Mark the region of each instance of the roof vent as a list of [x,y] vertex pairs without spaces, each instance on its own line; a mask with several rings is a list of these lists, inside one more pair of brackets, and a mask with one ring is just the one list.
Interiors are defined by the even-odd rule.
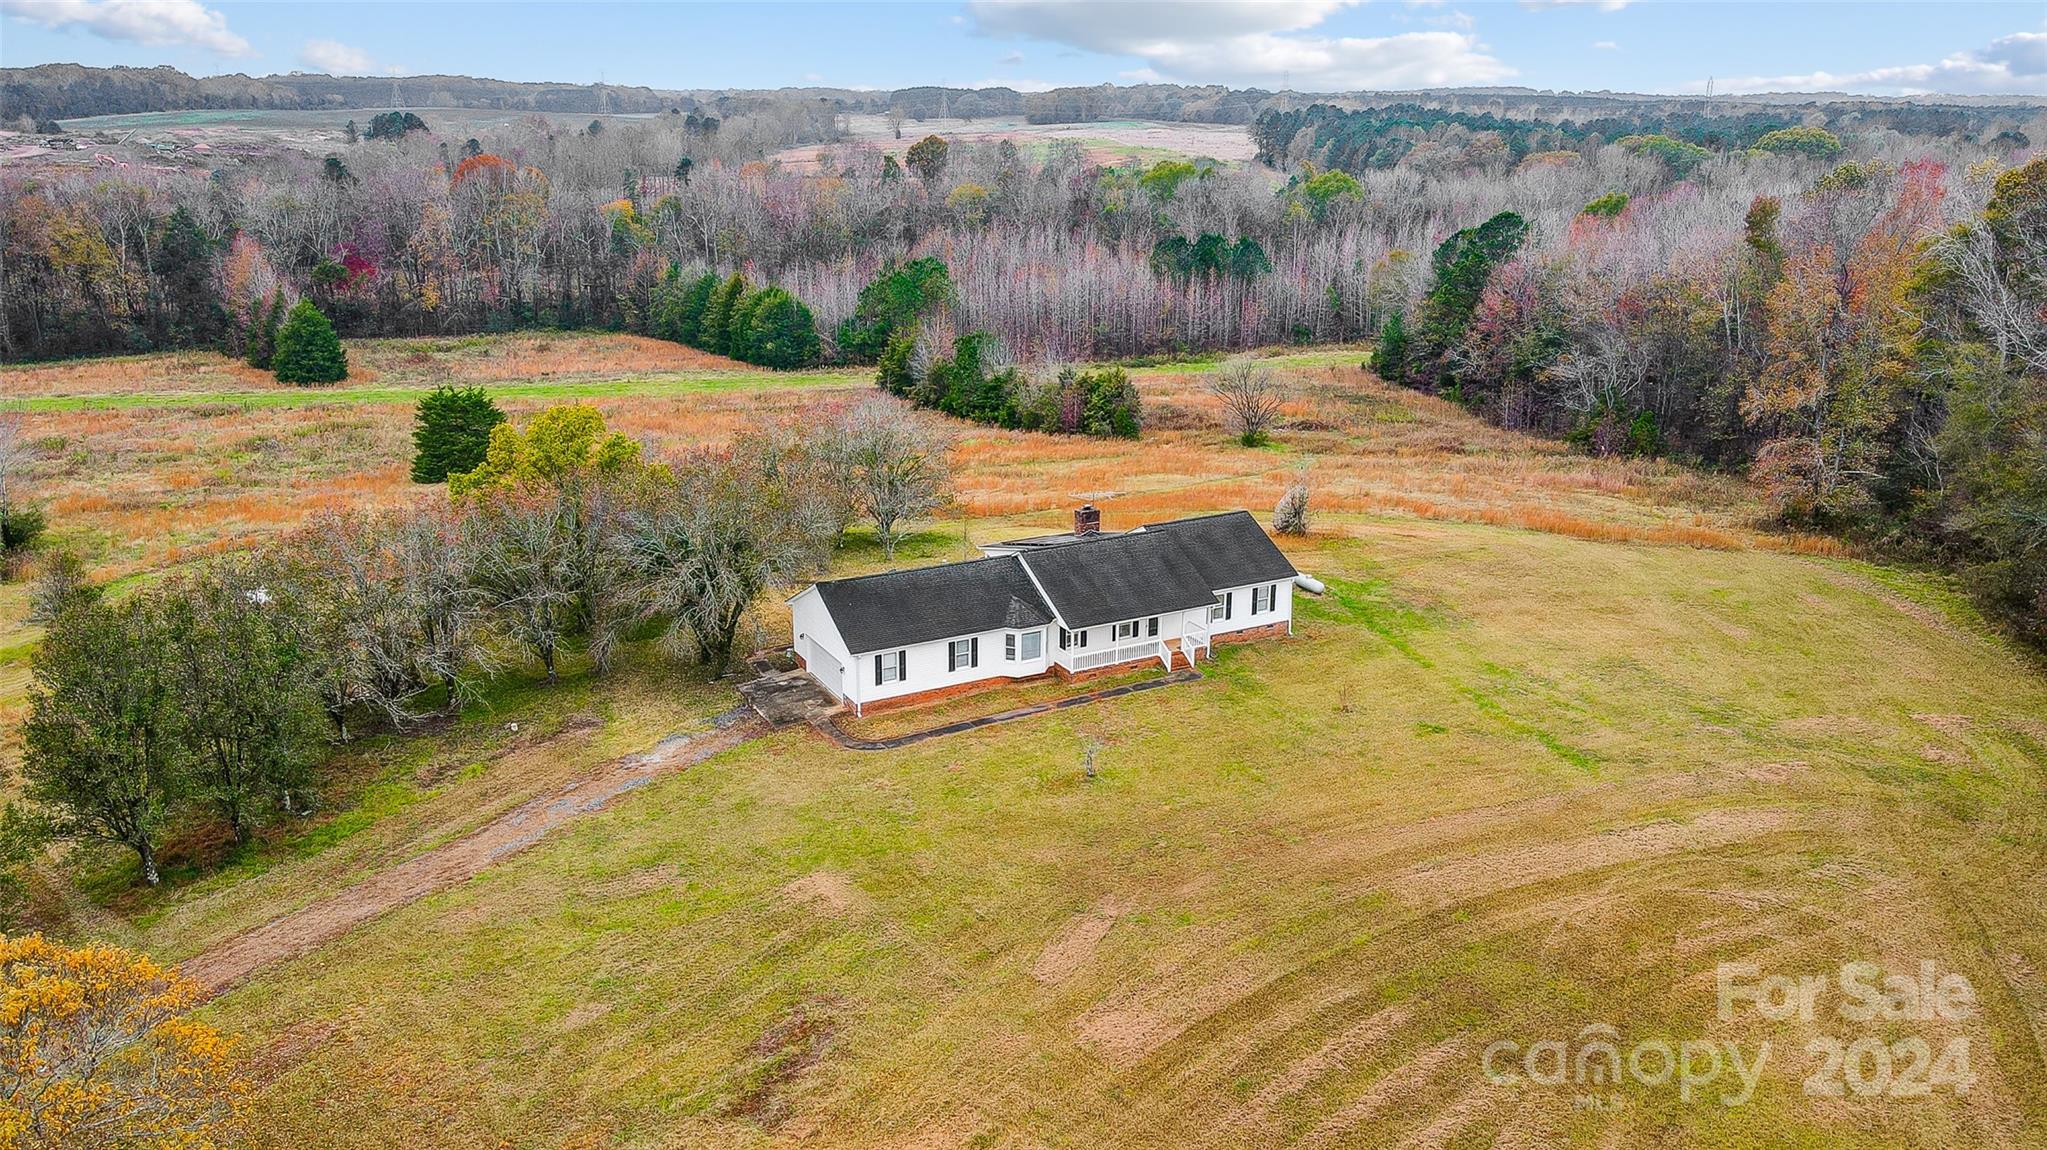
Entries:
[[1100,511],[1091,504],[1084,504],[1075,510],[1073,533],[1077,536],[1099,534],[1101,521]]

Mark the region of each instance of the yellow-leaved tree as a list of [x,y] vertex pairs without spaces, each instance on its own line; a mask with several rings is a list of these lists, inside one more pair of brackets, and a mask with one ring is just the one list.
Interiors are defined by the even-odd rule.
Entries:
[[33,1150],[123,1148],[202,1150],[237,1145],[249,1083],[238,1074],[234,1040],[185,1014],[201,997],[197,984],[139,954],[112,946],[69,947],[31,934],[0,938],[0,1147]]
[[551,406],[534,417],[523,430],[503,422],[492,428],[483,462],[471,472],[449,475],[450,493],[458,497],[518,487],[570,487],[591,476],[615,476],[641,469],[640,444],[621,433],[608,432],[602,414],[593,407],[575,404]]

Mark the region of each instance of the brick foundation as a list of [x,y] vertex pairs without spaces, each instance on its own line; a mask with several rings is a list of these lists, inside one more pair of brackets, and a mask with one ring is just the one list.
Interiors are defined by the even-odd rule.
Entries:
[[1019,685],[1044,681],[1053,677],[1049,672],[1022,677],[995,676],[897,696],[861,704],[860,713],[865,716],[972,694],[998,686],[1014,684]]
[[1289,633],[1289,624],[1286,620],[1230,633],[1217,635],[1212,638],[1212,643],[1217,645],[1281,637],[1286,637]]

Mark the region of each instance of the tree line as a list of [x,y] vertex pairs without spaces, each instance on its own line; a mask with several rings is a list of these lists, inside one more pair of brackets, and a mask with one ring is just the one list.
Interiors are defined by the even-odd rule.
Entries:
[[719,677],[733,663],[759,595],[820,571],[848,526],[865,518],[891,555],[902,521],[931,512],[950,498],[946,432],[888,397],[874,396],[811,428],[749,434],[728,447],[651,461],[589,406],[554,406],[515,427],[476,389],[442,389],[420,403],[415,478],[446,477],[449,495],[397,511],[326,514],[258,552],[225,558],[119,596],[82,579],[76,564],[49,564],[36,591],[50,602],[48,630],[35,654],[20,773],[24,806],[10,808],[0,845],[19,843],[24,825],[38,837],[115,844],[133,852],[143,881],[158,883],[165,836],[185,828],[220,827],[234,843],[321,804],[331,749],[370,728],[401,730],[462,710],[493,678],[522,663],[553,684],[571,659],[603,673],[633,641],[649,641]]
[[[1382,376],[1459,399],[1502,425],[1565,435],[1597,454],[1669,454],[1749,470],[1779,518],[1858,536],[1890,552],[1957,568],[1994,612],[2036,644],[2047,640],[2047,277],[2047,157],[2012,168],[1983,162],[1957,180],[1938,162],[1849,161],[1831,168],[1798,194],[1754,196],[1717,244],[1682,243],[1674,222],[1689,210],[1684,194],[1589,202],[1556,244],[1535,246],[1527,220],[1509,211],[1449,235],[1434,251],[1421,298],[1386,317],[1370,363]],[[1639,236],[1664,237],[1645,251]]]
[[1653,197],[1688,187],[1691,206],[1665,221],[1688,235],[1725,228],[1727,204],[1802,192],[1835,158],[1885,159],[1907,151],[1960,168],[2010,150],[1994,142],[1873,132],[1859,138],[1791,125],[1753,136],[1756,149],[1708,153],[1675,136],[1524,131],[1463,112],[1404,127],[1399,157],[1347,169],[1327,148],[1284,146],[1268,157],[1288,174],[1192,159],[1137,166],[1093,164],[1078,147],[1059,142],[1031,160],[1011,142],[968,143],[927,136],[902,155],[868,145],[823,145],[805,171],[750,158],[805,137],[751,113],[722,118],[716,112],[574,126],[536,117],[465,140],[407,122],[318,156],[283,151],[218,171],[12,169],[0,182],[0,354],[10,359],[227,343],[278,295],[310,298],[344,336],[443,334],[552,325],[646,328],[666,282],[685,296],[704,276],[780,286],[813,313],[823,359],[839,358],[836,335],[882,267],[935,256],[951,268],[961,329],[990,331],[1021,359],[1066,361],[1362,336],[1379,328],[1388,301],[1408,302],[1422,287],[1388,255],[1427,250],[1474,218],[1512,209],[1529,221],[1538,244],[1560,243],[1581,206],[1608,193]]

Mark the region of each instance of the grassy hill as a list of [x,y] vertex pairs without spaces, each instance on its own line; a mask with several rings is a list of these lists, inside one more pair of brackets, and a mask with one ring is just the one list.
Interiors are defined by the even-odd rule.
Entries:
[[[1082,496],[1104,505],[1109,525],[1240,505],[1261,512],[1304,465],[1316,484],[1316,534],[1287,550],[1329,593],[1299,597],[1293,640],[1224,650],[1201,681],[881,753],[850,753],[805,730],[762,737],[633,790],[477,874],[258,974],[206,1008],[251,1043],[262,1143],[283,1146],[2034,1146],[2047,1118],[2047,683],[1937,580],[1860,562],[1827,542],[1762,533],[1742,484],[1665,465],[1592,460],[1477,424],[1449,405],[1379,385],[1340,350],[1287,356],[1305,387],[1273,449],[1229,443],[1193,366],[1136,372],[1153,426],[1136,445],[968,430],[959,459],[963,517],[924,525],[903,562],[952,558],[970,541],[1053,525]],[[854,373],[766,380],[615,337],[528,337],[352,346],[370,377],[325,394],[276,389],[195,356],[0,373],[40,436],[58,527],[108,571],[138,576],[284,527],[323,503],[401,499],[409,396],[442,377],[485,382],[517,413],[579,393],[658,447],[814,413],[864,386]],[[553,692],[516,678],[446,731],[352,751],[333,813],[147,894],[126,885],[122,859],[88,853],[53,868],[41,902],[56,927],[183,960],[345,885],[377,876],[732,706],[731,685],[692,681],[645,650],[616,678],[575,677]],[[1813,1021],[1718,1016],[1716,964],[1828,978],[1849,960],[1966,976],[1979,1004],[1965,1019],[1862,1023],[1822,1006]],[[1763,1060],[1752,1098],[1729,1107],[1733,1069],[1699,1087],[1490,1081],[1484,1057],[1494,1042],[1584,1044],[1604,1035],[1620,1046],[1711,1041]],[[1974,1085],[1917,1097],[1808,1095],[1816,1038],[1967,1044]],[[0,592],[0,650],[25,649],[17,587]],[[879,552],[854,538],[838,569],[875,569]],[[18,701],[20,657],[0,667]]]

